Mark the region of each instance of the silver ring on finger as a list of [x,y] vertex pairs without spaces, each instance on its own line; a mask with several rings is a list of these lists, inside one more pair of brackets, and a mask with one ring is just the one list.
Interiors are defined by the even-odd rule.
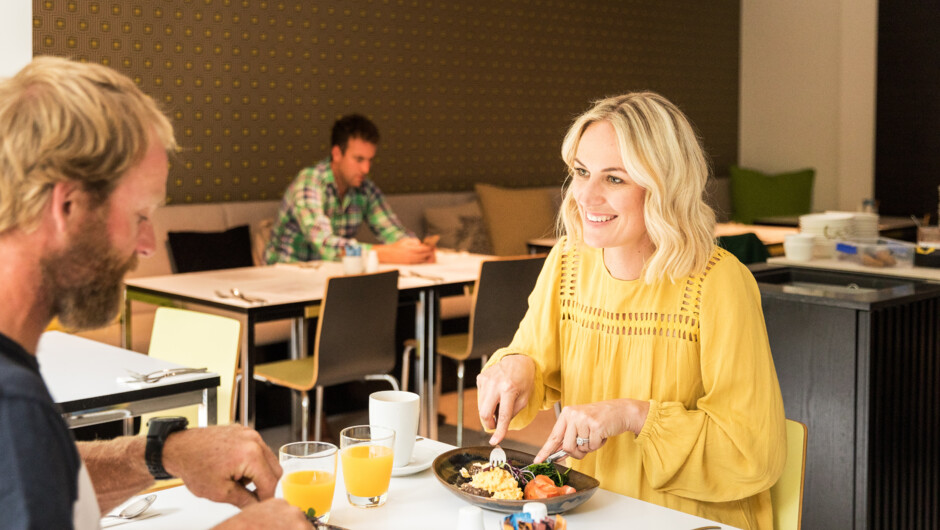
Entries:
[[576,443],[578,446],[587,445],[590,443],[590,439],[585,437],[576,437]]

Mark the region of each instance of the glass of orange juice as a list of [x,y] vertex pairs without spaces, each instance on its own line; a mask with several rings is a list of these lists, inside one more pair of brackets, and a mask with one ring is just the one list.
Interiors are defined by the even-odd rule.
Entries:
[[342,466],[348,501],[354,506],[367,508],[380,506],[386,503],[393,462],[395,431],[388,428],[370,425],[362,425],[343,429],[340,434]]
[[328,521],[334,492],[338,449],[335,445],[323,442],[297,442],[283,445],[279,451],[279,461],[283,470],[280,486],[282,497],[290,504],[301,509],[311,521],[315,516],[318,521],[324,523]]

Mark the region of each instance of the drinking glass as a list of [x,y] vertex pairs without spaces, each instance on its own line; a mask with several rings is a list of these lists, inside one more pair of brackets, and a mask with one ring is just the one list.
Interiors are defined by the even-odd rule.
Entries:
[[386,503],[393,463],[395,431],[389,428],[372,425],[361,425],[343,429],[340,434],[341,448],[341,456],[347,499],[353,506],[367,508],[380,506]]
[[311,521],[316,516],[320,522],[328,522],[334,491],[338,449],[335,445],[323,442],[296,442],[283,445],[279,451],[279,460],[284,472],[281,481],[281,490],[283,498],[290,504],[302,510]]

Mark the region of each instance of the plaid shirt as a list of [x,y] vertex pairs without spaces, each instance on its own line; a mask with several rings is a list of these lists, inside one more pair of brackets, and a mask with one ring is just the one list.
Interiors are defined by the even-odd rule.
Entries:
[[286,191],[265,252],[266,263],[320,260],[338,260],[341,255],[341,250],[356,234],[361,224],[366,222],[374,234],[384,243],[391,243],[406,237],[414,237],[412,233],[406,230],[388,206],[380,190],[370,180],[365,179],[360,187],[348,189],[343,199],[339,199],[329,157],[316,165],[302,170]]

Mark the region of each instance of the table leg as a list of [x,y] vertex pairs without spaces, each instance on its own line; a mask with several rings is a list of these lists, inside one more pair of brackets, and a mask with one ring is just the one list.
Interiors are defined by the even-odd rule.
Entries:
[[438,436],[437,404],[435,395],[436,359],[436,341],[439,323],[437,316],[438,312],[437,303],[437,291],[433,288],[429,288],[424,293],[424,313],[421,347],[422,360],[424,361],[426,373],[426,385],[425,389],[427,406],[427,435],[430,439],[437,440]]
[[132,344],[131,301],[128,295],[127,289],[125,286],[123,294],[123,312],[121,320],[121,346],[125,349],[132,350]]
[[241,405],[240,420],[243,425],[254,428],[256,411],[255,400],[255,393],[256,385],[253,375],[253,368],[256,361],[254,318],[249,313],[242,321],[243,329],[240,353],[240,360],[242,375],[242,380],[240,401]]
[[217,425],[218,421],[217,387],[203,389],[203,402],[199,408],[199,427],[205,426]]
[[[307,355],[307,343],[306,322],[305,318],[291,318],[291,335],[289,356],[291,360],[301,359]],[[294,440],[300,440],[304,439],[305,426],[302,425],[302,419],[303,399],[298,392],[291,391],[291,430]]]
[[426,327],[425,320],[426,292],[421,291],[415,306],[415,331],[414,336],[417,343],[413,353],[414,359],[416,381],[415,388],[420,397],[419,426],[419,434],[424,437],[429,437],[428,391],[426,387],[425,366],[424,362],[426,343],[425,345],[424,331]]

